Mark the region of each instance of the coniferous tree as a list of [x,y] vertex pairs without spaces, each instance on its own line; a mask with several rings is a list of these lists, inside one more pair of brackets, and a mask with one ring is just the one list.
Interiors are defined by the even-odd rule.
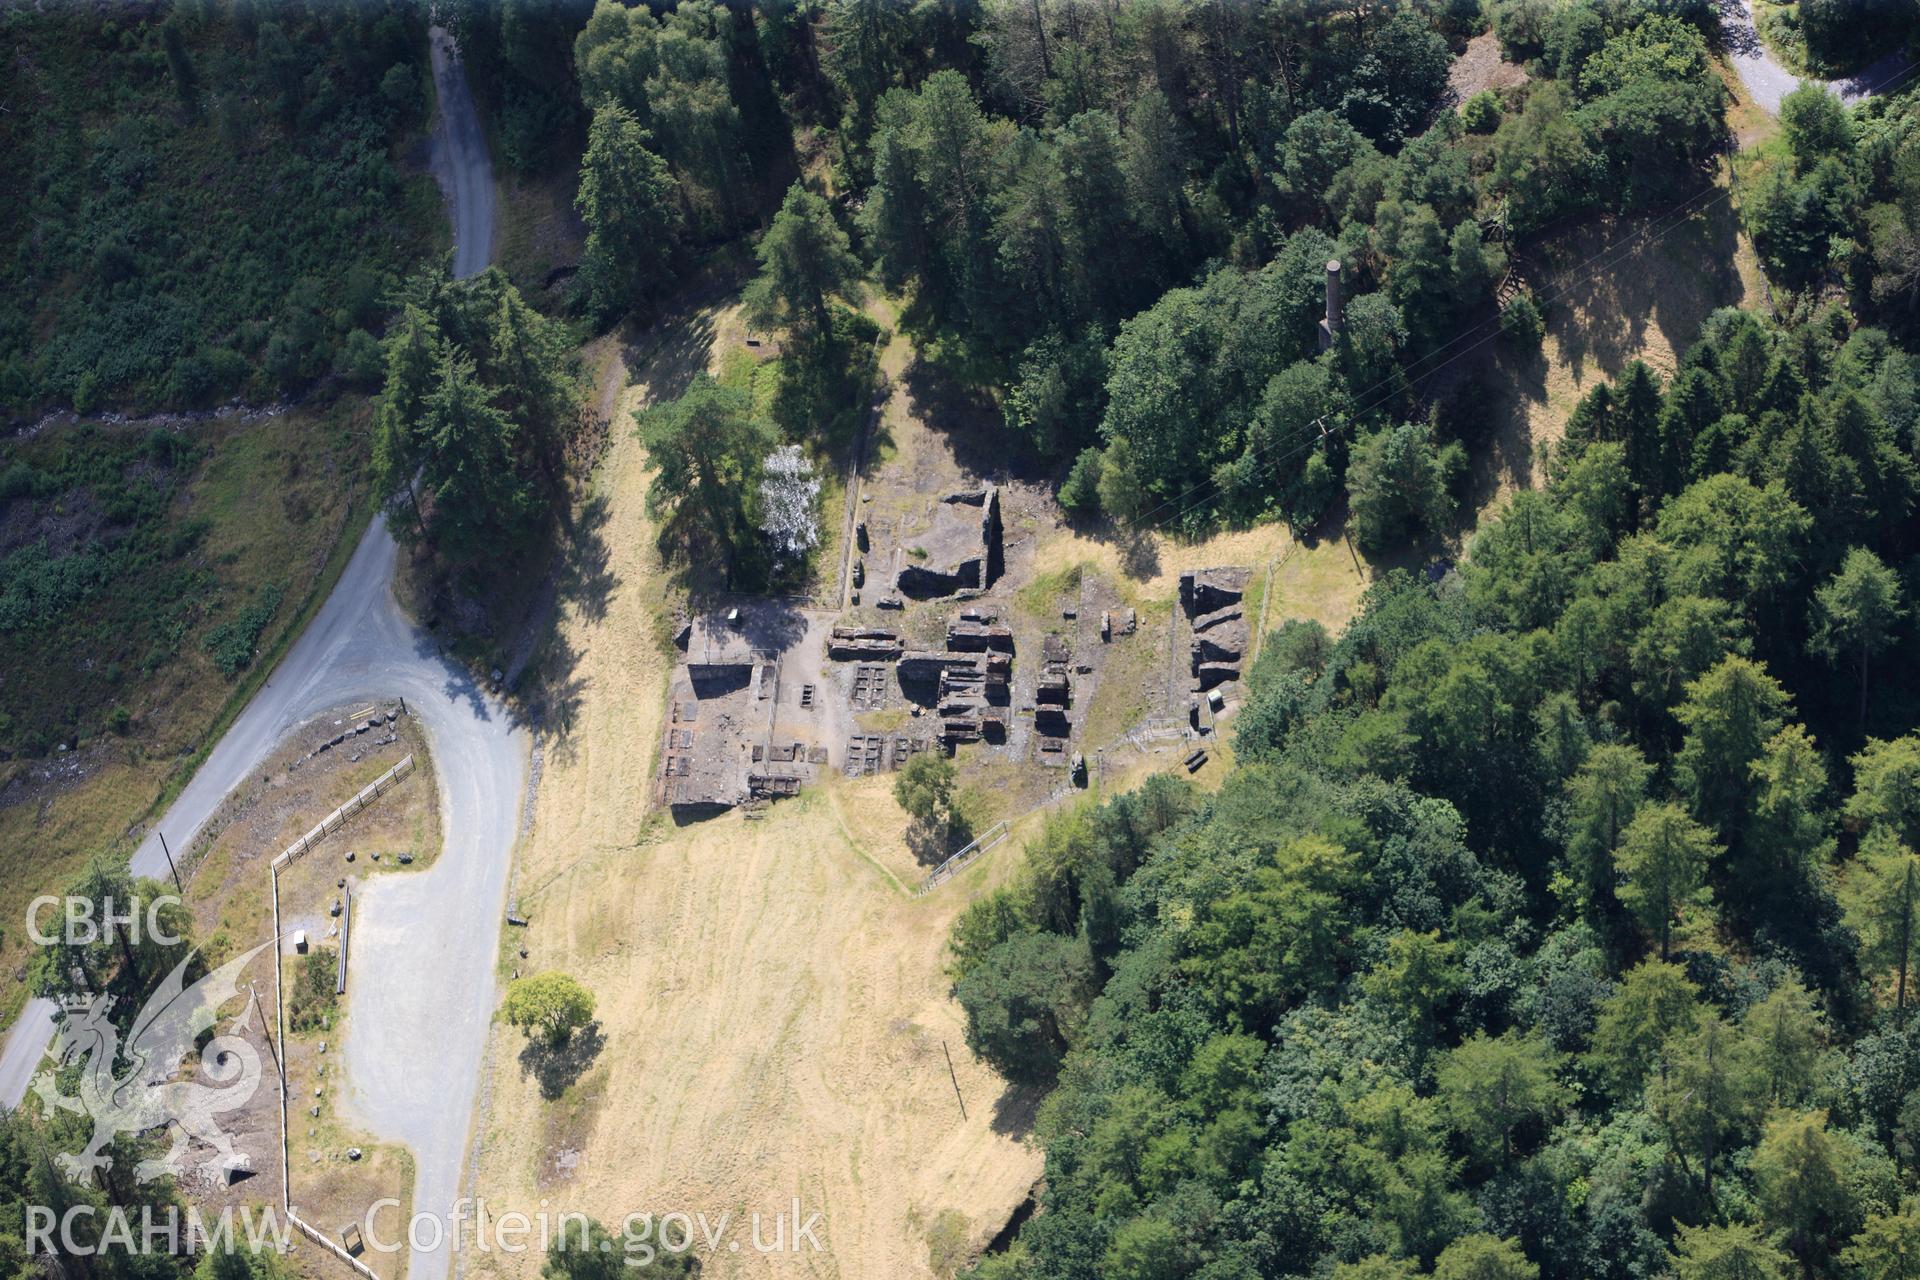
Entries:
[[1616,857],[1623,880],[1615,892],[1658,942],[1661,960],[1669,958],[1673,921],[1688,906],[1698,900],[1704,889],[1709,864],[1722,852],[1706,829],[1690,820],[1678,806],[1662,804],[1642,807],[1623,833]]
[[1871,660],[1891,643],[1893,632],[1904,613],[1898,576],[1867,548],[1850,548],[1839,571],[1815,593],[1815,607],[1818,624],[1811,642],[1816,651],[1836,662],[1849,661],[1855,669],[1859,690],[1858,715],[1863,733],[1868,711]]
[[676,254],[683,221],[666,163],[648,148],[648,136],[626,108],[609,103],[595,109],[575,202],[588,228],[585,270],[593,306],[603,314],[613,314],[658,296],[666,286],[668,269]]
[[806,343],[818,343],[831,332],[830,299],[854,288],[859,276],[858,265],[850,251],[847,237],[834,220],[825,201],[796,183],[788,192],[778,214],[756,250],[761,270],[748,288],[745,302],[755,323],[769,327],[784,322]]

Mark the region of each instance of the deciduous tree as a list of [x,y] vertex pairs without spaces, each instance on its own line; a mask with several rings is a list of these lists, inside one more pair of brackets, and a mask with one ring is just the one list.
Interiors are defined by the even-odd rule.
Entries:
[[1841,1254],[1841,1259],[1860,1280],[1920,1280],[1920,1200],[1909,1200],[1899,1212],[1870,1214],[1862,1230]]
[[1760,663],[1731,656],[1687,686],[1685,699],[1674,713],[1686,734],[1675,764],[1677,779],[1692,801],[1694,815],[1726,837],[1742,831],[1755,788],[1752,764],[1761,757],[1769,739],[1783,727],[1790,706],[1785,690]]
[[1441,1252],[1435,1263],[1433,1273],[1434,1280],[1537,1280],[1540,1268],[1527,1258],[1517,1241],[1482,1233],[1464,1236],[1450,1244]]
[[955,770],[951,761],[936,752],[915,754],[896,775],[893,790],[896,801],[915,823],[946,825],[951,811],[955,781]]
[[731,580],[738,575],[751,555],[758,530],[756,511],[762,467],[778,438],[772,426],[756,416],[746,393],[723,386],[701,373],[682,396],[635,415],[654,472],[648,491],[648,510],[667,521],[667,534],[685,539],[703,539],[719,549]]
[[1920,733],[1893,740],[1869,739],[1861,751],[1850,759],[1855,787],[1844,808],[1847,817],[1866,826],[1885,825],[1909,848],[1920,847]]
[[995,947],[955,986],[955,996],[968,1014],[967,1041],[972,1049],[1016,1082],[1033,1083],[1050,1079],[1079,1032],[1092,996],[1093,965],[1084,942],[1055,934],[1022,932]]
[[1349,469],[1348,492],[1354,515],[1356,539],[1365,551],[1383,553],[1405,540],[1421,538],[1444,531],[1454,518],[1455,504],[1449,485],[1462,459],[1455,450],[1436,446],[1426,426],[1409,423],[1384,428],[1365,439],[1356,449]]
[[1770,1240],[1759,1226],[1737,1223],[1724,1225],[1678,1226],[1677,1255],[1674,1265],[1678,1280],[1787,1280],[1792,1273],[1792,1260]]
[[1619,1095],[1629,1095],[1639,1088],[1670,1036],[1696,1026],[1699,1015],[1698,991],[1679,966],[1651,959],[1622,975],[1617,992],[1601,1006],[1591,1051],[1594,1062]]
[[574,978],[561,972],[553,971],[517,979],[508,988],[502,1007],[503,1015],[508,1023],[523,1030],[530,1038],[538,1032],[551,1045],[560,1045],[592,1020],[595,1004],[593,995]]
[[1386,954],[1363,982],[1368,993],[1408,1020],[1423,1046],[1434,1042],[1438,1012],[1462,987],[1464,978],[1456,961],[1454,944],[1442,940],[1438,931],[1401,930],[1389,940]]
[[1790,977],[1780,982],[1768,996],[1748,1010],[1741,1022],[1741,1033],[1765,1102],[1774,1107],[1792,1106],[1801,1102],[1814,1085],[1826,1034],[1821,1015],[1807,989]]
[[1657,1085],[1650,1092],[1649,1105],[1667,1127],[1677,1150],[1694,1152],[1700,1157],[1705,1201],[1713,1204],[1714,1174],[1724,1144],[1756,1121],[1760,1098],[1760,1081],[1750,1066],[1749,1045],[1713,1011],[1702,1015],[1695,1026],[1670,1038],[1660,1051],[1667,1064]]

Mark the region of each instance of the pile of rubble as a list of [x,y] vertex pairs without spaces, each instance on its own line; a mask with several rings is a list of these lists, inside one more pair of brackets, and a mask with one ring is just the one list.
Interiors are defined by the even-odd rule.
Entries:
[[[313,749],[287,765],[289,773],[316,757],[358,736],[391,726],[398,718],[398,709],[390,709],[383,713],[377,713],[362,721],[352,724],[316,745]],[[389,729],[379,738],[374,740],[372,745],[379,746],[389,745],[398,740],[397,731]]]

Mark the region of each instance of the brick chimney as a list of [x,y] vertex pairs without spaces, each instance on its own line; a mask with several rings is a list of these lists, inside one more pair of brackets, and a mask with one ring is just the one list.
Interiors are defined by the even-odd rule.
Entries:
[[1341,263],[1337,258],[1326,263],[1325,292],[1325,317],[1319,326],[1319,347],[1323,352],[1332,346],[1340,330],[1343,319],[1343,302],[1341,288]]

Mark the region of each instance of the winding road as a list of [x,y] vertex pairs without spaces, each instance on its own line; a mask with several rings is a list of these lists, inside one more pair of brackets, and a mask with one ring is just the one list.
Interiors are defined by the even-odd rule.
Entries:
[[[528,735],[503,705],[476,684],[399,610],[392,587],[398,552],[383,517],[375,517],[318,614],[130,859],[134,874],[164,879],[168,868],[158,833],[183,850],[228,794],[296,728],[324,711],[348,704],[403,698],[430,738],[441,799],[444,839],[443,855],[425,872],[374,877],[356,898],[349,1032],[343,1046],[349,1085],[343,1104],[350,1118],[382,1138],[406,1143],[415,1157],[414,1211],[446,1216],[457,1197],[495,993],[494,970],[509,868],[527,775]],[[471,277],[489,263],[495,212],[493,177],[485,139],[456,49],[448,33],[436,27],[431,33],[432,68],[441,111],[432,146],[432,169],[448,198],[454,235],[454,275]],[[36,1000],[22,1013],[0,1056],[0,1103],[18,1104],[51,1033],[52,1005]],[[445,1244],[413,1254],[408,1280],[445,1280],[452,1253]]]
[[441,27],[430,29],[431,64],[440,112],[432,143],[430,167],[447,198],[454,239],[453,275],[460,278],[476,275],[490,263],[495,224],[496,202],[494,178],[485,136],[459,54],[451,35]]
[[[1785,96],[1800,87],[1803,79],[1777,61],[1757,32],[1752,0],[1720,0],[1721,31],[1728,58],[1752,99],[1768,113],[1777,116]],[[1823,83],[1849,106],[1885,89],[1912,67],[1902,53],[1897,51],[1887,54],[1853,76]]]

